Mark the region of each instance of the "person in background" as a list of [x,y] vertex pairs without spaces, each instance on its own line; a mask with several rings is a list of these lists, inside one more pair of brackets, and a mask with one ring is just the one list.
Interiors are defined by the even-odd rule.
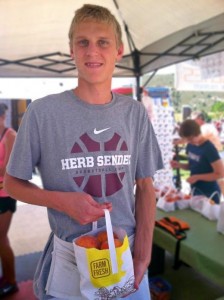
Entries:
[[196,121],[200,127],[201,133],[204,137],[212,142],[215,146],[218,151],[221,151],[223,148],[222,144],[220,140],[219,133],[215,126],[211,123],[207,123],[206,120],[205,114],[202,112],[193,112],[192,115],[192,119]]
[[0,255],[2,270],[2,277],[0,277],[0,298],[15,292],[18,290],[16,279],[15,271],[14,254],[9,242],[8,233],[13,214],[16,210],[16,200],[15,200],[9,196],[3,187],[3,180],[5,173],[7,164],[14,142],[16,136],[16,132],[11,128],[6,128],[5,124],[6,116],[6,112],[8,108],[6,104],[0,102]]
[[[124,299],[146,300],[150,299],[147,270],[151,257],[152,240],[155,221],[156,201],[153,183],[153,176],[157,170],[163,168],[162,157],[154,131],[143,105],[129,97],[111,93],[112,76],[116,62],[122,58],[123,50],[120,25],[110,11],[101,6],[87,4],[77,10],[69,31],[70,52],[78,71],[78,85],[74,89],[33,101],[24,115],[7,169],[5,186],[10,195],[24,202],[47,207],[52,232],[38,265],[34,281],[34,289],[38,299],[82,299],[79,286],[80,280],[74,257],[72,240],[92,230],[92,222],[97,221],[98,227],[105,226],[104,209],[110,210],[112,223],[126,230],[130,240],[130,245],[133,252],[134,273],[135,277],[133,282],[136,292]],[[32,173],[36,165],[42,177],[43,190],[31,183]],[[133,192],[135,182],[136,186],[135,196]],[[58,246],[61,250],[57,256]]]
[[187,163],[181,163],[172,159],[171,164],[172,168],[179,168],[187,170],[190,170],[190,176],[187,180],[190,184],[194,195],[204,195],[210,198],[212,194],[214,196],[212,198],[215,203],[219,203],[221,194],[220,188],[217,182],[217,180],[224,177],[224,167],[219,154],[213,143],[212,143],[202,135],[200,127],[196,121],[190,119],[186,119],[180,126],[179,133],[180,137],[185,139],[187,143],[186,150],[188,161]]
[[[213,143],[218,151],[221,157],[223,165],[224,165],[224,150],[220,135],[220,134],[215,125],[211,123],[207,123],[205,114],[202,112],[194,112],[192,115],[192,119],[193,119],[199,124],[201,131],[202,135]],[[224,178],[222,178],[218,180],[218,183],[220,187],[222,193],[224,196]]]

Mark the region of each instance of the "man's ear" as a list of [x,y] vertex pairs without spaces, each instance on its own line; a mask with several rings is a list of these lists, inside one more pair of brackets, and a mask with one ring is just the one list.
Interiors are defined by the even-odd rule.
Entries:
[[121,60],[124,53],[124,46],[125,45],[121,44],[118,49],[117,52],[117,56],[116,61],[120,61]]
[[70,55],[73,60],[75,59],[74,51],[73,48],[72,41],[69,42]]
[[74,60],[74,53],[72,48],[70,46],[70,55],[73,60]]

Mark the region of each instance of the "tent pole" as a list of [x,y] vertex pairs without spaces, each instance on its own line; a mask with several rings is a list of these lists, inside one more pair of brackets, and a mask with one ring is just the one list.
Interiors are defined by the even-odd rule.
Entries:
[[140,77],[137,73],[136,75],[136,96],[138,101],[141,101],[141,94],[140,81]]
[[129,45],[130,53],[130,54],[132,57],[134,68],[133,72],[134,71],[136,79],[136,96],[138,101],[141,101],[141,97],[140,80],[140,75],[139,75],[141,70],[140,63],[140,53],[137,49],[135,45],[134,41],[130,33],[128,26],[123,17],[118,5],[117,0],[113,0],[113,1],[118,12],[123,23],[126,34],[127,40]]

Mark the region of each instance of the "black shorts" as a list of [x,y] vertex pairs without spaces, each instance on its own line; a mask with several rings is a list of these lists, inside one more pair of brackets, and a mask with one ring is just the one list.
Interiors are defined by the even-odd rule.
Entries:
[[16,210],[16,200],[8,196],[6,197],[0,197],[0,214],[7,212],[7,211],[11,211],[13,214]]

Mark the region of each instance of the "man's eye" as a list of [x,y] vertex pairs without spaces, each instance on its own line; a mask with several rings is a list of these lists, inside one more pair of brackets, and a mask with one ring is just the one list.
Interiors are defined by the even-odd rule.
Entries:
[[99,40],[98,43],[101,47],[105,47],[109,45],[109,42],[106,40]]
[[79,42],[78,40],[78,45],[80,45],[82,47],[87,47],[89,43],[88,44],[88,40],[80,40]]

